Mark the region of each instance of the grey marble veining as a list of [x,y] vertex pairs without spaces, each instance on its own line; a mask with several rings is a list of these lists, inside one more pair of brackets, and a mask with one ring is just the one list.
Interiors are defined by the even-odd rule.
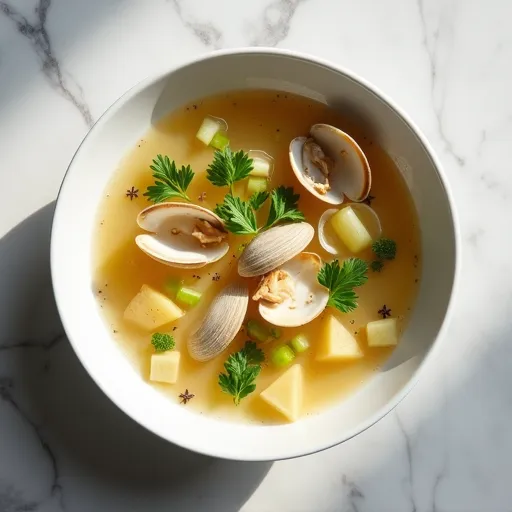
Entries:
[[[233,0],[155,0],[150,3],[133,0],[0,0],[0,171],[4,204],[0,227],[0,512],[28,511],[51,512],[202,510],[260,512],[507,512],[512,510],[512,490],[508,481],[512,470],[512,403],[509,390],[512,383],[510,236],[512,176],[507,169],[512,156],[511,3],[507,0],[391,0],[387,1],[265,0],[244,3]],[[143,77],[213,49],[247,45],[278,46],[315,54],[355,70],[395,99],[413,118],[435,146],[450,180],[461,224],[463,279],[442,353],[411,394],[384,420],[346,444],[300,460],[251,464],[210,459],[162,442],[124,416],[96,387],[78,361],[64,335],[53,301],[49,265],[49,237],[55,197],[66,166],[90,125],[119,95]]]

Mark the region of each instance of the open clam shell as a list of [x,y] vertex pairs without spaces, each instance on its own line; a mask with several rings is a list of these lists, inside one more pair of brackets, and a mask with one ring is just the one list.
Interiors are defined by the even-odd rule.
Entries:
[[201,267],[218,260],[224,256],[229,250],[229,244],[223,240],[217,243],[202,244],[196,237],[192,235],[198,223],[205,221],[223,236],[227,235],[221,219],[209,210],[196,205],[176,202],[166,202],[150,206],[138,214],[137,221],[138,225],[149,233],[138,235],[135,240],[140,249],[152,258],[169,266],[193,269]]
[[310,322],[322,313],[326,306],[329,298],[329,291],[318,282],[317,275],[322,266],[322,260],[317,254],[304,251],[278,268],[287,273],[294,289],[293,297],[288,297],[280,304],[273,304],[261,299],[259,305],[259,312],[266,321],[276,326],[293,327],[304,325]]
[[187,342],[188,350],[192,358],[198,361],[204,362],[212,359],[224,351],[234,339],[242,326],[247,311],[249,296],[247,284],[238,282],[230,285],[225,288],[216,296],[203,319],[198,329],[190,335]]
[[[330,204],[342,204],[345,196],[352,201],[359,202],[366,198],[371,188],[371,172],[369,164],[361,148],[353,138],[341,130],[333,126],[325,124],[314,124],[310,130],[310,137],[297,137],[291,141],[289,149],[289,157],[292,168],[298,180],[308,191],[321,200]],[[317,164],[312,162],[311,153],[308,149],[312,147],[311,143],[320,147],[326,157],[330,160],[328,178],[329,187],[323,194],[315,184],[324,184],[326,180],[325,174]]]
[[314,236],[314,228],[309,224],[305,222],[299,222],[300,223],[287,224],[276,226],[256,236],[247,246],[241,256],[238,263],[238,272],[241,277],[253,277],[263,275],[278,267],[295,256],[306,248]]
[[[328,209],[322,215],[319,220],[318,227],[318,236],[319,242],[323,249],[329,253],[335,255],[340,255],[350,257],[352,254],[335,233],[330,223],[332,216],[337,213],[340,209]],[[380,220],[377,214],[372,208],[365,204],[361,203],[351,203],[344,207],[350,206],[355,212],[368,231],[373,240],[380,238],[382,231]]]

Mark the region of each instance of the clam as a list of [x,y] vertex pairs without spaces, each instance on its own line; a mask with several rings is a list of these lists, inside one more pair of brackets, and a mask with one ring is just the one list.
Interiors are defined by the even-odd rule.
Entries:
[[322,201],[332,204],[342,204],[345,196],[352,201],[357,202],[363,201],[368,195],[371,185],[371,170],[365,155],[354,139],[338,128],[325,124],[316,124],[311,127],[309,137],[297,137],[291,141],[289,149],[289,156],[292,168],[299,182],[310,192]]
[[[348,258],[352,253],[344,245],[337,235],[329,222],[333,215],[340,211],[337,209],[328,209],[322,215],[319,220],[318,227],[318,236],[319,242],[323,249],[331,254],[335,255],[346,254]],[[373,241],[381,237],[382,231],[380,220],[377,214],[372,208],[365,204],[359,203],[350,203],[350,206],[355,212],[368,231]]]
[[242,326],[247,310],[249,297],[248,288],[245,283],[233,283],[222,290],[215,298],[204,316],[198,329],[189,336],[187,344],[189,353],[193,359],[203,362],[212,359],[224,351],[234,339]]
[[263,278],[258,289],[252,298],[259,301],[259,313],[268,322],[276,326],[289,327],[301,326],[310,322],[322,313],[326,306],[329,298],[329,291],[318,282],[317,276],[322,264],[321,258],[315,253],[303,252],[288,261]]
[[137,220],[139,226],[150,233],[138,235],[135,240],[140,249],[152,258],[169,266],[194,269],[201,267],[220,259],[229,251],[229,244],[225,241],[227,234],[220,218],[208,209],[196,205],[176,202],[166,202],[149,206],[139,213]]
[[305,249],[312,239],[314,235],[314,228],[309,224],[305,222],[294,223],[276,226],[256,236],[247,246],[241,256],[238,263],[238,272],[241,277],[250,277],[259,276],[267,273],[278,267],[298,254]]

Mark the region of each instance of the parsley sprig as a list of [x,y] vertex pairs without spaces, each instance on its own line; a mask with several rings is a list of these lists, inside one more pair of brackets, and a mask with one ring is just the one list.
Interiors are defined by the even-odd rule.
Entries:
[[389,261],[395,259],[397,250],[397,245],[395,241],[388,238],[383,237],[376,240],[372,245],[372,250],[375,254],[377,259],[371,262],[370,266],[374,272],[380,272],[384,266],[384,261],[387,260]]
[[[292,187],[279,186],[270,193],[264,192],[255,193],[248,201],[244,201],[239,198],[229,194],[225,196],[224,202],[216,207],[215,212],[224,222],[226,229],[235,234],[242,235],[252,235],[270,228],[281,222],[296,222],[305,220],[304,215],[298,210],[297,205],[300,196],[294,192]],[[264,203],[271,196],[271,205],[267,221],[262,227],[258,228],[255,213]]]
[[264,360],[264,355],[262,350],[258,348],[254,342],[247,341],[244,347],[239,351],[230,355],[224,365],[226,373],[220,373],[218,382],[223,392],[233,396],[233,402],[238,406],[241,400],[256,389],[255,380],[261,370],[261,364]]
[[213,185],[221,187],[225,186],[229,187],[233,196],[233,184],[248,177],[253,167],[253,160],[242,150],[234,153],[228,146],[224,149],[215,151],[213,160],[207,169],[207,178]]
[[155,180],[155,184],[148,187],[144,195],[148,197],[148,200],[157,203],[170,199],[179,197],[187,201],[191,201],[186,191],[195,175],[190,166],[183,166],[178,170],[174,161],[170,161],[169,157],[158,154],[150,167],[153,172],[153,177]]
[[281,186],[271,192],[271,205],[267,222],[265,225],[265,229],[269,228],[280,222],[288,221],[291,222],[296,222],[305,220],[303,213],[298,210],[298,201],[300,197],[300,194],[295,194],[292,187],[287,187]]
[[366,262],[358,258],[349,258],[340,265],[337,259],[329,263],[325,263],[318,273],[318,279],[319,283],[329,289],[329,299],[327,305],[335,308],[344,313],[347,313],[357,308],[357,301],[358,297],[354,291],[354,288],[361,286],[367,281],[368,266]]
[[175,348],[175,342],[173,336],[165,333],[154,333],[152,336],[151,343],[155,349],[156,352],[164,352]]

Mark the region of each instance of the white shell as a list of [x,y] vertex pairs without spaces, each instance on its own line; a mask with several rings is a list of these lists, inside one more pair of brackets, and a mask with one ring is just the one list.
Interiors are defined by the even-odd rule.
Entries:
[[189,353],[193,359],[203,362],[212,359],[224,351],[238,334],[246,315],[249,298],[248,286],[244,283],[234,283],[223,289],[215,298],[205,315],[199,328],[189,336],[187,343]]
[[322,313],[328,303],[329,291],[318,282],[317,275],[322,266],[322,260],[316,253],[303,252],[279,267],[283,271],[287,272],[293,281],[295,290],[294,300],[287,298],[282,304],[272,304],[260,299],[259,308],[260,315],[268,322],[274,325],[284,327],[294,327],[304,325],[310,322]]
[[[138,235],[135,240],[140,249],[152,258],[164,264],[175,267],[188,268],[192,269],[202,267],[223,257],[229,251],[229,244],[225,242],[210,246],[202,247],[198,240],[191,235],[197,220],[205,220],[218,229],[225,231],[221,220],[213,212],[197,205],[175,202],[165,202],[150,206],[138,214],[137,221],[138,225],[149,233]],[[172,234],[173,229],[179,230],[179,234]]]
[[241,277],[253,277],[263,275],[278,267],[295,256],[306,248],[314,236],[314,228],[309,224],[305,222],[299,222],[300,223],[287,224],[276,226],[256,236],[247,246],[241,256],[238,263],[238,272]]
[[321,176],[320,172],[310,161],[303,161],[303,147],[307,137],[297,137],[291,141],[289,149],[289,157],[292,168],[299,182],[311,193],[324,202],[337,205],[343,202],[345,196],[352,201],[358,202],[362,201],[367,197],[371,187],[371,170],[365,155],[355,140],[340,129],[326,124],[314,124],[310,130],[310,136],[334,162],[334,166],[329,175],[331,189],[324,194],[320,194],[313,186],[312,182],[306,176],[304,172],[304,165],[308,168],[310,174]]
[[[335,233],[329,222],[333,215],[340,211],[337,209],[328,209],[322,215],[319,220],[318,227],[318,236],[319,242],[323,249],[329,253],[335,255],[341,255],[344,257],[350,257],[352,254]],[[365,204],[361,203],[349,203],[341,209],[350,206],[363,223],[373,240],[380,238],[382,231],[380,220],[377,214],[372,208]]]

